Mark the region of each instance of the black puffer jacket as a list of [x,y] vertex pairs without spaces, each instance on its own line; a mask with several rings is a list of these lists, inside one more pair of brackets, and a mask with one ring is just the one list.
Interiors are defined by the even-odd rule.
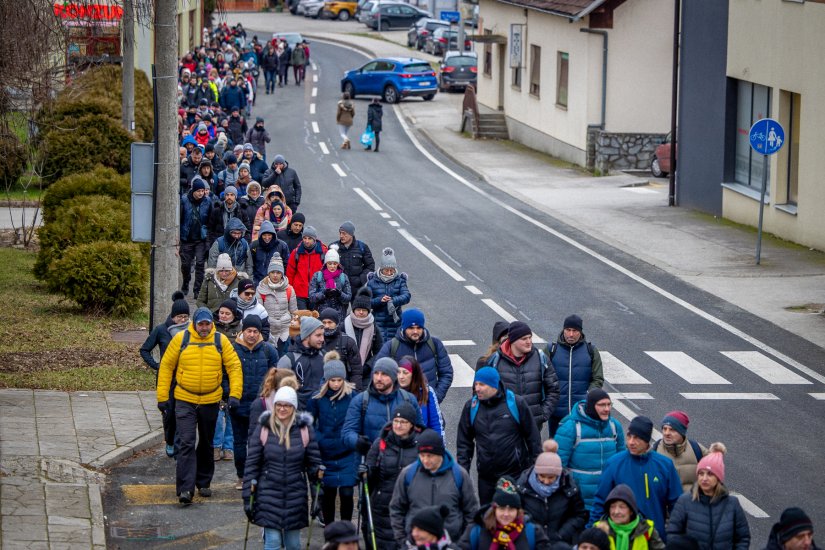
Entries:
[[318,349],[304,346],[298,335],[289,340],[288,352],[279,359],[278,367],[294,371],[301,387],[297,391],[299,399],[299,409],[305,410],[307,402],[320,388],[322,383],[324,364],[322,351]]
[[559,383],[558,378],[548,359],[546,367],[542,365],[540,352],[535,345],[528,355],[518,364],[510,352],[509,339],[502,344],[500,349],[488,360],[487,365],[497,362],[495,366],[500,375],[502,384],[525,399],[539,427],[549,419],[553,412],[559,399]]
[[572,478],[566,473],[562,473],[559,482],[559,486],[554,493],[547,498],[538,495],[531,485],[529,479],[533,471],[533,466],[522,473],[517,483],[522,500],[522,505],[525,510],[537,527],[542,528],[552,544],[562,541],[572,545],[575,541],[577,534],[583,530],[589,516],[579,489]]
[[288,206],[292,209],[293,213],[296,212],[301,201],[302,193],[302,189],[300,180],[296,171],[286,163],[280,174],[276,172],[275,163],[279,161],[285,162],[283,158],[279,154],[275,159],[272,164],[265,172],[262,177],[262,187],[265,189],[273,185],[278,185],[283,192]]
[[[417,427],[408,438],[401,439],[392,431],[392,427],[389,423],[382,431],[380,436],[374,442],[366,458],[366,463],[369,469],[369,477],[370,495],[377,548],[394,548],[396,544],[389,516],[389,507],[397,477],[404,467],[416,461],[418,457],[417,448],[417,437],[421,430]],[[364,529],[367,533],[366,520]]]
[[359,240],[353,239],[349,247],[345,247],[340,240],[331,244],[330,247],[337,246],[340,259],[341,268],[349,278],[353,294],[360,288],[366,284],[368,273],[375,271],[375,263],[370,248],[366,244]]
[[737,498],[728,494],[728,490],[724,489],[724,495],[716,502],[711,503],[710,498],[700,494],[699,500],[693,500],[691,492],[683,493],[676,502],[667,525],[667,535],[688,535],[697,540],[702,550],[745,550],[749,548],[751,536],[746,516]]
[[[253,506],[253,523],[266,528],[288,530],[302,529],[308,526],[308,480],[313,481],[321,464],[321,456],[312,426],[312,416],[302,412],[298,413],[290,431],[289,449],[279,443],[277,435],[269,431],[269,411],[261,415],[259,424],[249,439],[243,486],[243,497],[245,505],[249,503],[251,480],[258,480]],[[308,430],[308,444],[304,448],[301,432],[302,428]],[[268,431],[265,447],[261,441],[261,430]]]

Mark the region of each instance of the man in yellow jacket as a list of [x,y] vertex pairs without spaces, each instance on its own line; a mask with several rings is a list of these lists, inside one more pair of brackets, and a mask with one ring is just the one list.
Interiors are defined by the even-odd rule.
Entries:
[[[164,414],[175,414],[179,444],[176,469],[176,490],[180,503],[186,505],[191,504],[195,487],[203,498],[211,496],[210,486],[214,472],[212,445],[220,402],[223,395],[222,380],[225,371],[229,380],[229,393],[228,406],[231,411],[239,405],[243,384],[242,366],[230,339],[216,331],[211,312],[202,306],[195,313],[191,324],[173,337],[162,358],[157,381],[158,408]],[[176,405],[173,413],[167,410],[171,383],[173,376],[176,382],[174,393]]]

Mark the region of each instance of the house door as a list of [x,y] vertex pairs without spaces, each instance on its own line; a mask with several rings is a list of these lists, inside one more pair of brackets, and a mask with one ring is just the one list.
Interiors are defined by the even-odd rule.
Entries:
[[497,44],[498,53],[497,51],[498,69],[498,88],[497,109],[500,111],[504,111],[504,96],[507,55],[506,46],[505,44]]

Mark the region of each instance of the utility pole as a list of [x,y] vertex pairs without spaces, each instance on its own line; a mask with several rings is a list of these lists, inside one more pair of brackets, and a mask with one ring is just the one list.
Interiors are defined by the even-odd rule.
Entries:
[[134,54],[135,44],[134,35],[135,20],[133,0],[123,0],[122,35],[122,124],[125,130],[132,133],[135,129],[134,124],[134,111],[135,107],[134,90]]
[[156,74],[154,82],[157,100],[155,108],[157,174],[154,197],[155,204],[154,233],[152,276],[153,286],[150,318],[155,322],[165,317],[174,291],[180,288],[180,272],[177,250],[179,230],[179,163],[177,137],[176,102],[178,55],[178,41],[176,19],[177,0],[155,0],[155,62]]

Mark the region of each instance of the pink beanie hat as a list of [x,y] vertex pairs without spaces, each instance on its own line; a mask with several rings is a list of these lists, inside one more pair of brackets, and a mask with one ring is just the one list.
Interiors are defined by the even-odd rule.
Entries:
[[534,469],[537,474],[543,474],[560,476],[562,472],[562,465],[560,457],[557,453],[558,445],[556,441],[552,439],[548,439],[543,444],[543,452],[537,458]]
[[704,470],[708,471],[718,478],[721,483],[725,484],[725,473],[724,456],[726,452],[726,448],[724,444],[716,442],[710,445],[708,454],[701,459],[697,465],[696,471],[698,476],[699,471]]

